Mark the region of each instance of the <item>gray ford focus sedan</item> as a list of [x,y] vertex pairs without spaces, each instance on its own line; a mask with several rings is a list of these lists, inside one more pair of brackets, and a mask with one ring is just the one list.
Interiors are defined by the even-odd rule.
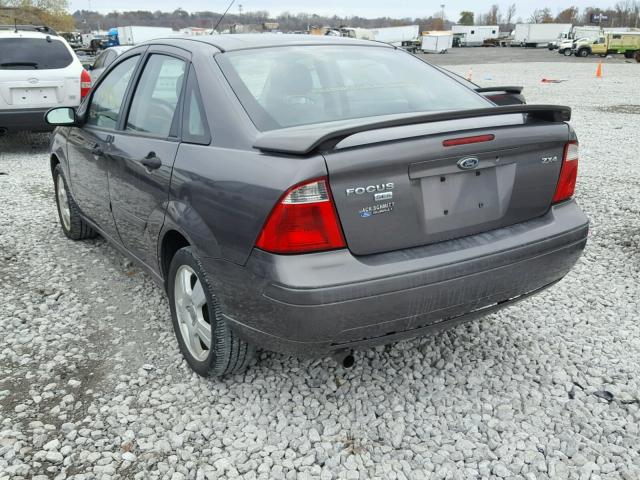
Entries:
[[51,109],[45,118],[57,128],[51,142],[51,165],[60,220],[65,236],[75,240],[101,235],[140,265],[167,291],[176,338],[187,362],[198,374],[218,376],[245,369],[256,347],[305,356],[334,355],[345,360],[353,349],[429,334],[498,310],[562,280],[579,258],[587,242],[588,220],[573,198],[578,166],[578,144],[567,107],[548,105],[496,105],[488,95],[405,52],[385,44],[341,38],[266,34],[159,39],[128,50],[109,66],[80,107]]

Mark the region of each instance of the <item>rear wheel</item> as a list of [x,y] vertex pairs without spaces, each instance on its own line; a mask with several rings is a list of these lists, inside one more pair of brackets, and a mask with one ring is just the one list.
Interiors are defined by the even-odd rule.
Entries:
[[640,51],[637,51],[635,54],[635,59],[639,64],[640,62]]
[[570,49],[566,49],[562,52],[564,55],[565,56],[571,56],[572,54],[572,50]]
[[581,49],[577,51],[578,56],[585,58],[583,57],[588,57],[590,53],[588,49]]
[[625,52],[624,55],[624,57],[628,59],[632,59],[634,56],[634,52]]
[[231,373],[243,371],[253,357],[254,349],[235,334],[229,327],[222,314],[208,276],[191,246],[179,250],[172,259],[168,279],[168,292],[174,329],[181,352],[192,369],[201,376],[221,376]]
[[57,164],[53,171],[53,176],[56,198],[56,202],[60,223],[64,233],[69,239],[77,240],[95,237],[97,234],[82,217],[79,209],[68,189],[68,185],[65,178],[61,165]]

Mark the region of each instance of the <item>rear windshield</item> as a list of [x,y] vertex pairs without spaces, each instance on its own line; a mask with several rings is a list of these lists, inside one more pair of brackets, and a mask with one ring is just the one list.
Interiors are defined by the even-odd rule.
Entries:
[[26,70],[60,69],[66,67],[72,63],[73,57],[65,45],[60,41],[52,38],[48,41],[44,38],[2,38],[0,41],[0,69]]
[[457,110],[488,107],[490,103],[478,94],[424,62],[404,52],[388,48],[340,45],[342,46],[316,46],[280,47],[230,52],[216,56],[224,73],[242,104],[258,128],[263,131],[310,124],[382,115],[421,112]]

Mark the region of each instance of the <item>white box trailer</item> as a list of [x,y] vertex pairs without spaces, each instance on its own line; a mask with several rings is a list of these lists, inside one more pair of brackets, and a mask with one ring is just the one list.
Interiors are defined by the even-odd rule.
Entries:
[[375,28],[371,29],[359,28],[341,28],[339,31],[341,36],[360,39],[379,41],[397,46],[401,46],[402,42],[415,41],[419,38],[419,25],[409,25],[407,26]]
[[447,32],[425,32],[421,38],[421,45],[420,49],[425,53],[446,53],[453,45],[453,32],[449,31]]
[[460,38],[460,46],[482,46],[485,40],[490,39],[497,39],[499,36],[499,28],[497,25],[493,26],[482,26],[454,25],[452,28],[452,33]]
[[169,27],[128,26],[125,26],[123,27],[118,27],[118,40],[121,45],[135,45],[150,40],[173,36],[180,36],[180,33]]
[[564,35],[567,37],[574,25],[570,24],[540,23],[542,24],[517,24],[515,30],[512,45],[516,46],[531,47],[546,47],[550,43],[556,41]]

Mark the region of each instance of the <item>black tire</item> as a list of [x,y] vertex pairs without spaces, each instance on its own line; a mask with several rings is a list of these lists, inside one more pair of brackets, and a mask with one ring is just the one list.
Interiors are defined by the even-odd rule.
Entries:
[[[223,317],[209,277],[192,247],[184,247],[177,252],[172,259],[168,274],[168,294],[174,330],[180,350],[190,367],[198,374],[204,377],[220,377],[225,375],[244,371],[255,354],[255,348],[238,337],[229,327]],[[211,327],[211,347],[206,358],[200,361],[194,357],[185,343],[176,311],[175,287],[177,274],[181,266],[190,267],[193,271],[202,285],[206,300],[207,320]]]
[[[77,240],[93,238],[97,236],[97,232],[84,220],[77,205],[68,188],[68,184],[64,175],[61,165],[57,164],[53,171],[53,177],[56,203],[60,224],[65,235],[72,240]],[[64,185],[66,196],[68,201],[69,217],[68,225],[65,225],[61,208],[59,196],[59,179],[61,178]]]
[[625,51],[624,56],[626,59],[630,59],[634,58],[634,52],[626,52]]
[[590,52],[587,48],[578,50],[577,55],[584,58],[589,56]]
[[635,59],[639,64],[640,62],[640,51],[636,51],[635,54]]
[[572,56],[573,53],[571,49],[566,49],[562,52],[564,56]]

